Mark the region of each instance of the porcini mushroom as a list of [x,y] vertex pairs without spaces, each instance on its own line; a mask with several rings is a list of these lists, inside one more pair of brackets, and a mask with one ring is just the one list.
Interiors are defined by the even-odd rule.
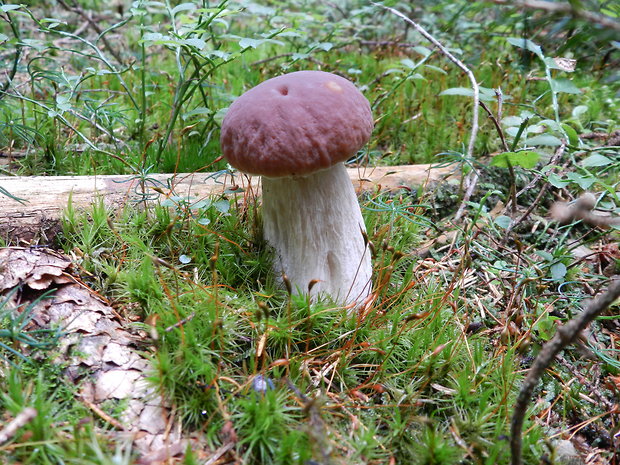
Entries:
[[354,189],[343,162],[353,156],[368,140],[374,126],[369,102],[349,80],[333,74],[319,71],[298,71],[267,80],[246,92],[234,101],[223,120],[220,140],[223,154],[232,166],[245,173],[262,176],[262,211],[264,238],[276,251],[275,266],[278,273],[287,276],[295,292],[326,295],[338,302],[349,304],[360,303],[371,291],[371,267],[370,254],[364,237],[365,227]]

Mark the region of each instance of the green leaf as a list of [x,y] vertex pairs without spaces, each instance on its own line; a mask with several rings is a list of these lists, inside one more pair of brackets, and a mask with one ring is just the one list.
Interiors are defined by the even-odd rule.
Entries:
[[46,48],[46,44],[44,41],[36,39],[22,39],[22,43],[26,46],[30,47],[34,49],[38,52],[43,52]]
[[180,256],[179,257],[179,262],[183,264],[189,264],[191,261],[191,257],[188,256],[184,254]]
[[60,94],[56,96],[56,104],[58,109],[62,111],[67,111],[71,109],[70,96]]
[[28,201],[25,200],[17,197],[13,195],[5,189],[0,186],[0,195],[4,195],[22,204],[26,204]]
[[524,118],[520,117],[521,116],[516,116],[512,115],[514,116],[509,116],[502,119],[502,124],[509,127],[514,126],[518,127],[523,121]]
[[186,45],[188,45],[194,47],[199,50],[201,50],[206,47],[206,43],[204,40],[197,38],[189,38],[184,41]]
[[596,182],[596,178],[586,175],[582,175],[572,172],[567,174],[567,178],[571,181],[579,185],[584,190],[590,187]]
[[263,39],[259,39],[243,38],[239,40],[239,44],[242,49],[248,48],[252,48],[256,49],[259,45],[263,44],[266,41]]
[[472,97],[473,95],[473,90],[469,88],[455,87],[457,88],[450,88],[443,91],[439,93],[440,96],[445,95],[456,95]]
[[231,55],[230,53],[220,50],[211,50],[205,53],[208,56],[214,56],[218,58],[220,58],[224,60],[228,59]]
[[312,47],[326,51],[330,51],[333,47],[333,44],[329,42],[322,42],[320,43],[316,43],[312,44]]
[[433,65],[429,65],[427,64],[423,66],[425,67],[424,68],[430,69],[434,71],[436,71],[444,75],[445,75],[449,74],[443,69],[439,67]]
[[559,93],[577,94],[581,94],[581,90],[577,87],[575,85],[571,80],[564,78],[557,78],[555,79],[550,79],[550,83],[552,88],[554,92]]
[[[439,94],[440,96],[451,95],[465,96],[469,97],[473,97],[474,94],[473,89],[458,87],[450,88],[443,91]],[[495,96],[484,90],[480,87],[479,98],[482,101],[490,101],[494,100]]]
[[575,129],[571,126],[567,124],[563,123],[561,126],[569,140],[569,144],[574,147],[577,147],[579,144],[579,138],[577,133]]
[[549,183],[553,186],[557,188],[563,188],[570,184],[570,180],[565,180],[558,175],[554,173],[550,173],[547,179]]
[[230,203],[228,200],[222,199],[214,203],[213,206],[221,213],[226,213],[229,211],[230,207]]
[[544,59],[544,55],[543,55],[541,47],[528,39],[520,38],[506,38],[507,42],[514,46],[530,51],[538,56],[542,59]]
[[0,6],[0,11],[2,11],[4,13],[15,10],[21,8],[21,5],[13,4],[6,4],[8,5],[4,5]]
[[567,268],[564,264],[560,262],[555,264],[550,267],[550,272],[553,280],[558,281],[563,280],[567,273]]
[[406,67],[413,70],[414,69],[417,67],[416,63],[412,60],[408,58],[406,58],[401,60],[401,63]]
[[432,52],[431,50],[423,46],[416,46],[412,48],[414,49],[413,50],[425,57],[425,58],[429,56]]
[[559,146],[563,143],[561,141],[558,137],[548,134],[541,134],[527,139],[526,142],[528,145],[541,146]]
[[506,152],[496,155],[491,161],[490,165],[503,168],[507,168],[510,166],[520,166],[527,169],[531,169],[535,167],[541,157],[539,153],[532,151],[520,151],[518,152]]
[[212,205],[212,201],[209,199],[203,199],[198,201],[191,204],[190,208],[193,210],[204,209],[210,208]]
[[62,24],[66,24],[66,22],[55,18],[44,18],[40,20],[41,25],[42,24],[47,24],[47,28],[52,29],[53,29]]
[[603,155],[599,154],[593,154],[586,158],[581,162],[581,166],[586,168],[591,167],[596,167],[605,166],[614,162],[611,159]]
[[512,222],[512,220],[509,216],[503,215],[501,215],[496,218],[495,217],[494,223],[500,227],[500,228],[505,229],[509,228]]
[[0,33],[0,43],[2,43],[10,39],[9,38],[6,34]]
[[535,253],[545,260],[549,262],[553,261],[554,258],[552,254],[546,251],[542,250],[537,250]]
[[178,5],[172,9],[172,14],[173,16],[180,12],[185,11],[189,11],[197,9],[195,4],[190,2],[186,2]]

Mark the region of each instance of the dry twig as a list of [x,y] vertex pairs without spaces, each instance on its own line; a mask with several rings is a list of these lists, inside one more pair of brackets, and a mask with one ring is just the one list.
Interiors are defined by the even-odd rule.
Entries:
[[[516,220],[510,224],[505,233],[505,238],[508,238],[512,230],[520,224],[526,219],[527,219],[532,212],[539,204],[550,186],[550,184],[547,180],[543,185],[535,199],[529,206],[523,214]],[[562,144],[556,151],[550,163],[550,164],[554,164],[563,156],[566,146],[565,144]],[[536,178],[537,180],[541,178]]]
[[533,392],[540,378],[553,361],[557,354],[570,344],[574,342],[582,330],[604,310],[620,297],[620,279],[615,279],[609,286],[607,290],[588,303],[582,313],[557,330],[556,334],[549,342],[544,345],[529,371],[521,387],[514,409],[511,425],[511,438],[510,442],[512,458],[511,465],[522,465],[521,453],[522,443],[522,430],[527,407]]
[[20,429],[34,419],[37,415],[37,410],[33,408],[28,407],[21,412],[0,431],[0,444],[4,443],[11,439],[16,433]]

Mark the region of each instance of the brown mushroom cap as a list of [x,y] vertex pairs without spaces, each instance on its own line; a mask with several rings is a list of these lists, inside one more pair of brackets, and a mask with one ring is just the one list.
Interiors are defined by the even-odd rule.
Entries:
[[220,141],[223,153],[231,165],[243,172],[270,177],[306,175],[316,171],[328,168],[351,157],[369,140],[373,127],[373,121],[369,102],[351,82],[334,74],[318,71],[298,71],[267,80],[246,92],[231,105],[223,121]]

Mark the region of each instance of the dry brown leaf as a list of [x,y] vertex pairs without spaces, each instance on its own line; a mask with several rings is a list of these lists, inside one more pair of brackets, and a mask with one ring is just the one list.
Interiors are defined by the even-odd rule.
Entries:
[[10,289],[22,284],[26,284],[33,289],[40,290],[45,289],[57,278],[61,278],[71,265],[71,261],[66,257],[47,249],[39,249],[15,247],[0,248],[0,292]]
[[[172,456],[182,452],[177,444],[181,444],[179,428],[169,428],[173,421],[170,409],[156,389],[147,383],[147,375],[152,369],[151,362],[134,348],[144,343],[136,335],[126,328],[116,312],[92,291],[68,274],[72,264],[69,258],[47,249],[0,248],[0,294],[25,284],[35,291],[54,290],[52,298],[38,301],[33,312],[33,323],[42,328],[58,327],[63,332],[57,361],[66,367],[65,372],[69,381],[79,386],[79,398],[100,417],[108,419],[125,431],[117,434],[129,434],[137,449],[144,455],[165,450]],[[104,402],[113,399],[127,401],[127,407],[118,419],[104,410]],[[158,463],[152,460],[144,463]]]

